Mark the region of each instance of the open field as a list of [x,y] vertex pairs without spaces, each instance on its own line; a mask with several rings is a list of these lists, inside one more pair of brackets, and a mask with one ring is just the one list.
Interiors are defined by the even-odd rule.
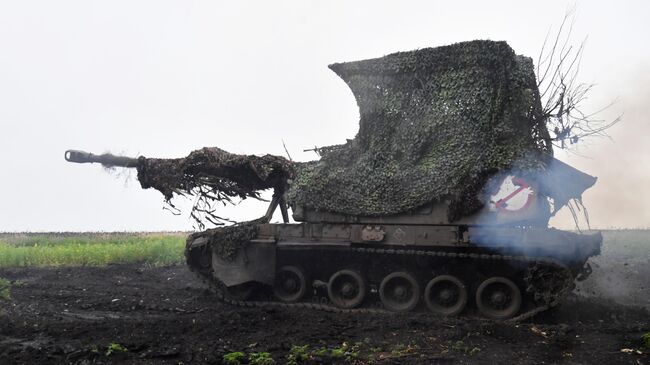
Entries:
[[158,266],[184,263],[183,253],[185,242],[185,233],[55,233],[31,234],[17,234],[5,233],[0,235],[0,267],[30,267],[53,266],[101,266],[109,264],[146,263]]
[[[281,308],[238,308],[222,304],[182,265],[163,265],[161,249],[127,255],[128,259],[138,256],[143,262],[106,265],[109,260],[58,260],[55,267],[0,267],[0,341],[0,364],[105,363],[162,364],[223,364],[228,363],[271,364],[271,357],[276,364],[575,364],[650,364],[643,337],[650,331],[650,315],[646,309],[622,304],[633,300],[638,305],[650,304],[645,282],[649,276],[648,231],[606,231],[602,256],[594,260],[594,272],[562,306],[523,323],[509,324],[473,318],[444,318],[425,313],[395,314],[340,314]],[[50,237],[0,235],[0,240],[8,251],[34,247],[56,251],[57,247],[98,250],[100,246],[127,246],[141,242],[152,245],[163,245],[169,235],[87,234]],[[175,234],[165,247],[176,253],[175,245],[179,245],[182,254],[183,235]],[[74,262],[84,262],[85,267],[75,267]],[[30,250],[24,257],[38,257]]]

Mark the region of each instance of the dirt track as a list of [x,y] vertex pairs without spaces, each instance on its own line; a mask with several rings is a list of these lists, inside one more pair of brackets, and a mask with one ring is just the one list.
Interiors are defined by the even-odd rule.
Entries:
[[[0,269],[0,276],[16,282],[12,290],[13,301],[1,301],[4,313],[0,318],[0,364],[27,363],[220,363],[224,354],[232,351],[257,352],[267,351],[282,365],[292,345],[308,345],[312,348],[340,347],[342,343],[363,342],[361,354],[371,354],[382,364],[534,364],[547,363],[588,364],[650,364],[648,355],[621,353],[621,348],[639,348],[641,334],[650,330],[648,311],[619,305],[599,299],[572,298],[560,308],[523,324],[513,325],[473,319],[445,319],[423,313],[404,315],[379,314],[343,315],[304,310],[235,308],[215,302],[214,297],[199,284],[184,266],[157,268],[129,265],[102,268],[24,269]],[[315,357],[309,363],[345,363],[344,358]],[[111,343],[119,344],[129,351],[106,354]]]

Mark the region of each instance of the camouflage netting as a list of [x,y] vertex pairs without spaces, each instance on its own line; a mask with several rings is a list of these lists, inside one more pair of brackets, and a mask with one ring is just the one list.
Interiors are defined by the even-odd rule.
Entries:
[[269,155],[261,156],[232,154],[214,147],[201,149],[191,152],[186,158],[170,159],[140,158],[138,162],[138,178],[143,188],[154,188],[160,191],[168,202],[172,199],[174,193],[182,195],[197,195],[198,200],[193,209],[192,216],[201,224],[202,217],[217,225],[222,218],[213,214],[212,202],[231,202],[232,197],[244,199],[248,197],[259,198],[259,191],[272,188],[284,191],[287,179],[293,177],[293,166],[289,161],[280,156]]
[[291,176],[292,170],[290,162],[283,157],[271,155],[261,156],[232,154],[216,147],[206,148],[191,152],[186,158],[169,159],[141,158],[141,162],[138,167],[138,178],[143,188],[148,188],[152,187],[162,192],[166,199],[171,199],[173,193],[187,193],[200,186],[210,186],[215,194],[224,194],[230,197],[257,197],[257,191],[282,186],[287,178]]
[[257,236],[257,225],[258,221],[253,221],[231,226],[219,227],[195,233],[188,236],[187,241],[188,246],[194,241],[201,238],[207,239],[207,243],[211,250],[217,254],[221,258],[225,260],[230,261],[234,259],[239,249],[244,245]]
[[336,64],[330,66],[349,86],[356,98],[360,111],[360,128],[356,137],[345,144],[329,148],[319,161],[297,166],[297,176],[289,191],[289,203],[319,210],[354,215],[380,216],[408,211],[432,201],[450,200],[449,216],[452,221],[459,217],[476,212],[482,205],[477,194],[490,176],[506,169],[536,169],[543,166],[543,160],[535,157],[539,151],[551,153],[545,121],[540,118],[541,107],[532,60],[515,54],[505,42],[472,41],[442,47],[397,53],[371,60]]
[[505,42],[471,41],[442,47],[397,53],[371,60],[336,64],[330,66],[351,88],[360,109],[360,128],[356,137],[345,144],[320,149],[322,159],[306,163],[293,163],[280,156],[235,155],[216,148],[202,148],[181,159],[139,159],[138,176],[143,188],[152,187],[162,192],[169,202],[174,193],[200,196],[192,215],[197,212],[219,220],[209,202],[230,202],[233,197],[257,197],[260,190],[272,188],[281,193],[286,191],[289,204],[318,210],[352,215],[371,216],[391,215],[415,209],[432,201],[448,200],[450,221],[473,213],[482,207],[479,193],[489,178],[498,172],[513,170],[532,171],[545,167],[546,161],[539,152],[552,153],[545,121],[541,117],[541,107],[532,60],[515,54]]

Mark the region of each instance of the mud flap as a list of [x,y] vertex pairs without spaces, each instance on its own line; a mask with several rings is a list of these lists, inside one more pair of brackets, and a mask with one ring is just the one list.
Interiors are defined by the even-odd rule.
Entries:
[[215,253],[212,254],[212,263],[214,275],[228,287],[241,284],[252,281],[270,285],[274,284],[276,255],[276,247],[275,243],[249,243],[239,249],[235,257],[231,260],[224,260]]

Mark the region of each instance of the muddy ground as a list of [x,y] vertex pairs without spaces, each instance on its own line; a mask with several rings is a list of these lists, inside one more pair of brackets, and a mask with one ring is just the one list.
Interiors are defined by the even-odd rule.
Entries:
[[[649,364],[650,356],[621,350],[641,348],[641,335],[650,330],[650,317],[645,309],[617,304],[605,299],[573,296],[562,307],[521,324],[508,324],[475,319],[441,318],[425,313],[403,315],[389,314],[337,314],[314,311],[277,308],[236,308],[216,302],[213,295],[202,286],[184,266],[153,268],[140,265],[115,265],[103,268],[0,269],[0,276],[13,281],[12,299],[0,301],[3,313],[0,317],[0,364],[101,363],[178,364],[222,363],[223,356],[230,352],[269,352],[278,364],[284,364],[291,347],[295,345],[309,345],[309,363],[367,363],[369,357],[382,364]],[[336,357],[332,349],[343,349],[344,356]],[[354,343],[359,343],[357,349],[349,350]]]

